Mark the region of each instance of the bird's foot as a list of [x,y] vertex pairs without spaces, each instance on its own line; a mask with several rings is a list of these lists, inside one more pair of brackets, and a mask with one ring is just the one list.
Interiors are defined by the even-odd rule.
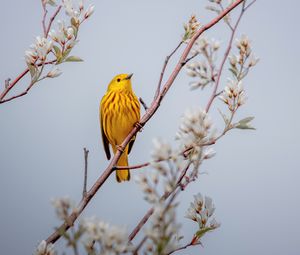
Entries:
[[139,132],[142,132],[143,128],[143,126],[138,122],[133,125],[137,128],[139,128]]
[[116,147],[118,151],[120,151],[122,154],[124,151],[124,150],[121,145],[117,145]]

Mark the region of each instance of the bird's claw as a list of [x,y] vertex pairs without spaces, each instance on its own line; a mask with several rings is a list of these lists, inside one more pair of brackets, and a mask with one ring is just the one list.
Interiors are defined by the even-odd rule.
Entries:
[[133,125],[137,128],[139,128],[140,133],[143,129],[143,126],[138,122]]
[[124,150],[121,145],[117,145],[116,147],[118,151],[120,151],[122,154],[124,151]]

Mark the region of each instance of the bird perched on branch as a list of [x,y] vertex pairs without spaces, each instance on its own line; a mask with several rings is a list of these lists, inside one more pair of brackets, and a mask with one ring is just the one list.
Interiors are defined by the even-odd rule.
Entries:
[[[113,78],[109,85],[106,93],[103,97],[100,104],[100,122],[103,144],[108,161],[111,157],[109,145],[110,144],[115,155],[120,145],[140,119],[140,104],[138,99],[132,89],[131,80],[132,74],[119,74]],[[128,166],[128,156],[135,140],[135,135],[124,149],[120,158],[117,163],[117,166]],[[118,182],[126,181],[130,180],[130,173],[128,169],[116,171],[116,178]]]

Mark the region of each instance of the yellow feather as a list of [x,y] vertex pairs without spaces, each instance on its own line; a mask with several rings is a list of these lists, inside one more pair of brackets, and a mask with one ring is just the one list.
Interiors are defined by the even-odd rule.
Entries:
[[[120,145],[132,129],[135,124],[140,120],[140,104],[138,99],[132,90],[131,79],[132,75],[124,74],[119,75],[115,76],[108,86],[107,92],[103,97],[100,104],[100,122],[102,133],[103,144],[108,159],[110,159],[109,143],[112,147],[114,155],[119,144]],[[127,145],[118,162],[117,161],[117,166],[128,166],[128,154],[130,151],[129,144],[134,142],[135,136],[131,142]],[[116,177],[118,182],[130,180],[130,175],[129,170],[116,170]]]

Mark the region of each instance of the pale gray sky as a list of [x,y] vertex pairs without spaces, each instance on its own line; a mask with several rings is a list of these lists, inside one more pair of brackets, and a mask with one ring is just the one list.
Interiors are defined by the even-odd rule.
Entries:
[[[1,254],[31,254],[36,244],[48,236],[59,223],[50,204],[50,198],[68,195],[78,202],[82,191],[83,147],[90,149],[89,168],[89,184],[93,183],[107,164],[102,146],[98,120],[98,105],[109,81],[117,73],[134,72],[133,85],[137,95],[143,97],[146,102],[151,101],[165,56],[175,47],[182,33],[182,24],[187,21],[191,14],[195,13],[203,25],[213,17],[204,9],[207,1],[194,0],[136,1],[94,1],[96,8],[94,15],[81,29],[80,41],[73,53],[86,60],[82,63],[72,63],[61,66],[64,74],[56,79],[43,81],[25,97],[0,106],[1,125],[0,140],[1,169],[0,174],[0,200],[1,204],[0,233]],[[179,198],[181,203],[177,219],[182,223],[183,234],[190,239],[196,229],[195,225],[182,217],[192,199],[192,195],[199,192],[211,196],[216,204],[216,219],[222,223],[221,229],[207,235],[203,240],[204,248],[196,247],[180,254],[215,254],[248,255],[252,254],[299,255],[300,249],[299,154],[299,87],[297,83],[300,53],[298,47],[300,36],[296,26],[300,1],[257,1],[245,16],[238,31],[239,35],[245,33],[251,38],[254,50],[261,60],[259,64],[246,79],[244,84],[249,100],[237,115],[241,118],[254,114],[256,131],[232,131],[215,146],[217,156],[204,164],[202,169],[209,174],[201,176],[199,182],[192,184]],[[23,55],[26,49],[41,32],[41,8],[40,1],[29,0],[25,1],[1,1],[2,12],[0,30],[2,37],[1,43],[0,78],[3,90],[3,81],[8,77],[14,78],[24,67]],[[148,161],[153,137],[161,137],[172,142],[185,108],[205,105],[208,93],[199,90],[191,92],[188,87],[190,79],[182,71],[156,115],[147,125],[138,137],[129,161],[133,163]],[[128,226],[129,232],[148,208],[137,185],[133,182],[118,185],[111,177],[84,212],[85,216],[97,215],[101,219]],[[223,42],[220,46],[225,47],[229,32],[224,24],[219,24],[207,34]],[[219,127],[222,123],[214,106],[212,116]]]

